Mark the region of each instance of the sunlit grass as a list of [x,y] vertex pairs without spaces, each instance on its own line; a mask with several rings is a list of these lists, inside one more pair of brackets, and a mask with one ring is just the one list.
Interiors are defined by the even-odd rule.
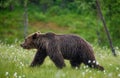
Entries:
[[60,70],[61,69],[57,69],[53,63],[49,58],[49,57],[46,58],[44,63],[43,65],[39,67],[35,67],[33,68],[29,67],[30,64],[34,56],[36,50],[25,50],[20,47],[17,43],[11,45],[0,43],[0,78],[120,78],[120,62],[119,64],[120,58],[120,51],[117,47],[116,49],[118,56],[116,57],[114,57],[109,49],[105,48],[106,47],[101,48],[97,46],[94,46],[95,54],[96,58],[100,65],[104,66],[105,70],[105,71],[102,72],[94,69],[92,69],[88,67],[83,64],[82,64],[80,68],[72,69],[69,63],[69,61],[65,61],[66,63],[66,67]]

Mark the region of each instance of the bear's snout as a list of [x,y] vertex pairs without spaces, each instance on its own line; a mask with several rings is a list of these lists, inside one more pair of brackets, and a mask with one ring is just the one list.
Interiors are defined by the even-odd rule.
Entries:
[[24,44],[20,44],[21,47],[25,48],[26,46]]
[[23,43],[24,44],[20,44],[20,46],[24,49],[30,49],[30,47]]

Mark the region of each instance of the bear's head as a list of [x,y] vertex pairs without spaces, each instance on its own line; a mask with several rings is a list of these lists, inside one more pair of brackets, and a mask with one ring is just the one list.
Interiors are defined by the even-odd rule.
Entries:
[[36,49],[37,48],[37,44],[36,44],[41,34],[39,32],[35,32],[37,33],[34,33],[25,38],[25,41],[21,44],[19,45],[25,49]]

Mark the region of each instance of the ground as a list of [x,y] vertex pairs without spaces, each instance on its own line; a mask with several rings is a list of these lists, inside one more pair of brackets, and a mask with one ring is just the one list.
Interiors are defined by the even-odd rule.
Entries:
[[47,57],[44,63],[41,67],[30,68],[29,65],[34,56],[35,52],[35,50],[27,51],[28,50],[23,50],[17,43],[19,43],[20,42],[16,42],[15,44],[10,45],[3,43],[0,44],[0,78],[33,78],[40,78],[38,77],[45,78],[78,78],[120,78],[120,62],[119,64],[120,56],[120,49],[116,48],[116,51],[118,55],[119,56],[115,57],[113,56],[110,50],[105,47],[101,48],[97,46],[93,46],[93,47],[95,51],[95,55],[99,63],[104,66],[105,70],[104,72],[99,71],[94,69],[88,68],[84,65],[83,65],[78,69],[79,68],[73,69],[72,69],[68,61],[65,61],[67,66],[61,70],[57,69],[49,58]]
[[[36,32],[37,31],[46,32],[44,31],[52,32],[64,33],[62,32],[66,33],[70,31],[65,31],[68,30],[68,27],[64,26],[66,27],[61,27],[56,24],[52,22],[46,22],[48,23],[37,21],[33,22],[30,22],[30,28],[32,28],[32,31]],[[37,28],[37,29],[36,30],[36,28]],[[58,31],[59,31],[60,32],[58,32]]]

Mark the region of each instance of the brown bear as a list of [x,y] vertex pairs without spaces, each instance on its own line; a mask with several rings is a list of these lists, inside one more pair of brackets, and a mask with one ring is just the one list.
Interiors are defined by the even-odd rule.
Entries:
[[79,37],[75,35],[71,35],[67,34],[63,35],[59,35],[52,33],[40,34],[42,33],[37,32],[36,33],[32,33],[34,34],[28,36],[25,40],[23,44],[21,44],[21,48],[22,47],[25,49],[37,49],[37,51],[33,61],[32,62],[30,66],[35,66],[40,65],[45,61],[43,60],[47,57],[45,56],[49,56],[50,58],[58,68],[63,68],[65,65],[64,59],[65,59],[69,60],[72,67],[79,67],[81,63],[85,63],[83,64],[90,66],[88,67],[95,68],[100,70],[104,70],[104,68],[98,64],[95,58],[93,50],[89,43],[80,37]]

